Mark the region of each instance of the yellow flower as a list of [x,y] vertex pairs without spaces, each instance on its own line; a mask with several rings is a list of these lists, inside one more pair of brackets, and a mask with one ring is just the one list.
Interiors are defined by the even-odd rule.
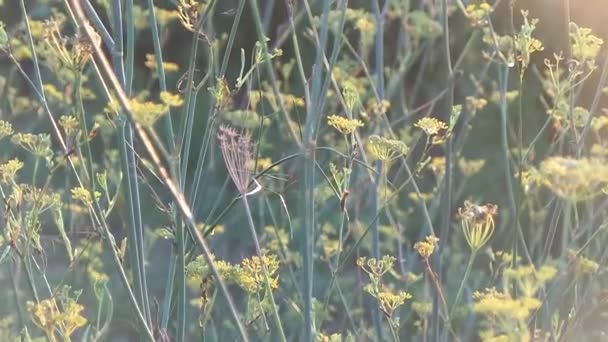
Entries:
[[7,184],[11,182],[15,182],[15,177],[17,173],[24,165],[20,160],[16,159],[12,159],[5,163],[0,165],[0,183]]
[[65,115],[61,116],[58,122],[59,126],[61,126],[65,132],[66,136],[75,136],[79,131],[79,122],[74,116],[70,115]]
[[422,258],[427,259],[433,253],[435,249],[438,245],[439,238],[436,237],[432,235],[428,235],[425,239],[424,241],[419,241],[414,244],[414,248],[417,252]]
[[385,255],[379,260],[375,258],[370,258],[362,257],[358,258],[356,262],[358,266],[372,278],[379,278],[383,275],[388,272],[392,269],[396,259],[395,257],[389,255]]
[[537,299],[532,297],[523,297],[519,299],[512,298],[511,295],[505,292],[499,292],[494,287],[486,290],[483,292],[475,292],[473,296],[475,303],[473,307],[474,311],[483,315],[483,316],[496,317],[501,317],[506,321],[510,320],[519,321],[523,321],[527,319],[532,311],[539,308],[541,306],[541,302]]
[[374,22],[367,17],[362,17],[358,19],[357,19],[355,23],[355,28],[361,32],[364,33],[374,33],[375,31],[375,26]]
[[160,104],[148,101],[149,102],[143,102],[135,98],[134,98],[129,101],[130,108],[133,115],[133,119],[138,123],[145,127],[149,127],[153,126],[156,121],[167,112],[168,106],[164,104]]
[[435,118],[429,117],[424,117],[417,122],[414,126],[423,130],[426,134],[430,136],[438,134],[439,132],[448,128],[445,123]]
[[[144,63],[145,66],[151,70],[156,70],[157,66],[156,59],[154,54],[146,54],[145,56],[146,60]],[[179,67],[176,63],[163,61],[162,64],[164,71],[168,73],[172,72],[176,72],[179,71]]]
[[54,298],[42,300],[38,303],[28,302],[27,307],[34,323],[45,332],[48,338],[53,341],[55,340],[55,334],[57,330],[67,341],[76,329],[85,325],[88,321],[80,314],[85,308],[76,302],[77,301],[69,297],[61,306],[61,311]]
[[458,160],[458,165],[462,173],[465,177],[469,177],[476,174],[480,172],[480,170],[484,167],[485,163],[485,159],[468,159],[462,158]]
[[389,162],[398,157],[407,154],[408,148],[406,144],[398,140],[384,138],[377,135],[373,135],[368,138],[368,149],[372,156],[381,161],[385,162]]
[[569,250],[569,258],[573,261],[576,273],[579,275],[588,275],[597,273],[599,269],[599,264],[596,262],[581,255],[577,255],[575,251]]
[[557,273],[557,269],[555,267],[544,265],[537,269],[532,265],[524,265],[513,268],[506,268],[504,271],[504,278],[508,281],[515,280],[521,293],[525,296],[534,296],[538,290],[542,288],[548,281],[554,278]]
[[160,93],[160,98],[163,103],[168,106],[173,107],[180,107],[183,103],[184,102],[180,95],[171,93],[166,91]]
[[596,159],[589,159],[585,158],[577,159],[566,157],[556,156],[548,158],[541,163],[539,172],[541,182],[555,193],[561,198],[573,201],[578,201],[592,198],[600,194],[602,188],[608,184],[608,165],[603,161]]
[[466,15],[471,21],[472,26],[479,26],[487,24],[487,16],[493,12],[492,6],[487,3],[483,2],[479,4],[471,4],[467,5],[466,10]]
[[603,40],[591,34],[591,29],[579,26],[572,22],[571,22],[569,27],[570,31],[570,38],[572,42],[572,57],[582,63],[586,63],[591,66],[595,66],[595,60],[603,44]]
[[405,303],[405,301],[412,298],[412,296],[410,293],[402,291],[396,293],[390,290],[385,288],[378,290],[371,284],[365,286],[364,290],[369,293],[372,297],[376,298],[381,309],[388,317],[392,317],[395,310],[399,307]]
[[3,120],[0,120],[0,139],[12,135],[14,132],[11,123]]
[[327,120],[329,125],[333,127],[337,130],[343,134],[351,134],[359,127],[363,127],[364,125],[362,121],[357,119],[350,119],[337,115],[330,115]]
[[[91,206],[93,202],[92,201],[91,195],[89,190],[83,187],[76,187],[71,189],[72,198],[80,201],[84,204],[88,206]],[[97,200],[101,195],[99,192],[95,192],[95,200]]]
[[268,271],[268,275],[270,279],[270,285],[272,289],[278,288],[278,277],[276,274],[279,268],[279,262],[276,255],[264,255],[261,260],[258,256],[254,256],[245,259],[241,262],[240,266],[234,269],[234,282],[249,293],[257,293],[265,288],[265,277],[262,265],[262,260]]
[[197,0],[179,0],[177,5],[178,9],[179,18],[183,26],[188,30],[193,32],[197,29],[199,16],[206,8],[206,4],[201,4],[197,3]]

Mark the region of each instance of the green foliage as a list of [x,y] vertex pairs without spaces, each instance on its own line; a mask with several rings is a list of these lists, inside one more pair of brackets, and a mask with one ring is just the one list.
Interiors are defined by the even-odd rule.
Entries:
[[[590,22],[586,28],[568,20],[546,21],[547,14],[561,17],[568,12],[547,3],[540,13],[533,2],[464,1],[366,1],[302,2],[185,0],[139,4],[103,0],[88,2],[0,2],[0,274],[0,336],[8,340],[84,341],[139,338],[143,340],[308,340],[312,341],[417,340],[595,341],[605,336],[607,262],[608,130],[605,39]],[[18,23],[4,13],[18,13]]]

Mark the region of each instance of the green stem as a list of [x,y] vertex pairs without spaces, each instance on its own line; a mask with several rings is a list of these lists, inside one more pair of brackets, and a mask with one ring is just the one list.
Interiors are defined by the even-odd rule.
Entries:
[[396,328],[393,324],[390,317],[388,317],[388,323],[391,333],[393,340],[393,341],[397,342],[400,341]]
[[250,207],[248,203],[247,196],[244,194],[242,199],[248,221],[251,234],[253,239],[257,254],[260,260],[264,274],[264,278],[266,287],[267,295],[271,298],[272,310],[276,326],[279,334],[281,338],[281,341],[285,342],[287,341],[282,325],[280,317],[278,312],[277,305],[274,298],[271,285],[270,278],[266,264],[265,264],[256,231],[252,216]]
[[450,312],[449,316],[452,317],[455,309],[458,304],[459,301],[463,290],[470,273],[473,264],[477,253],[477,250],[473,250],[471,254],[463,277],[462,279],[458,290],[454,301],[450,310]]

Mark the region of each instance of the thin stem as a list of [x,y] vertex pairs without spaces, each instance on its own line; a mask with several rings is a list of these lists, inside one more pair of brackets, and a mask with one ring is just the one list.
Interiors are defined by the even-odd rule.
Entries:
[[258,257],[262,266],[266,288],[267,294],[270,298],[274,318],[277,329],[282,341],[285,342],[287,341],[282,325],[277,306],[272,292],[272,288],[269,275],[267,266],[266,266],[257,235],[250,207],[246,195],[243,195],[242,200],[245,210],[248,221],[250,232],[252,236]]
[[[232,317],[241,337],[244,341],[248,341],[247,333],[234,304],[231,296],[221,275],[218,270],[212,257],[212,254],[205,239],[202,235],[196,228],[193,214],[190,206],[174,180],[170,175],[163,163],[147,132],[138,124],[134,121],[133,116],[128,99],[121,85],[113,71],[109,62],[98,44],[93,46],[94,54],[101,63],[103,71],[110,81],[113,89],[116,93],[119,103],[129,119],[134,125],[138,136],[144,148],[150,156],[152,163],[157,169],[162,180],[165,186],[171,195],[192,236],[202,249],[205,260],[209,265],[213,275],[219,287],[227,302]],[[90,26],[83,25],[87,20],[78,0],[72,0],[72,5],[75,11],[76,17],[79,21],[89,39],[92,39],[94,34]]]
[[463,277],[461,281],[460,285],[450,311],[450,317],[452,317],[455,309],[457,306],[463,291],[465,285],[470,273],[473,264],[477,253],[477,250],[473,250],[471,254]]

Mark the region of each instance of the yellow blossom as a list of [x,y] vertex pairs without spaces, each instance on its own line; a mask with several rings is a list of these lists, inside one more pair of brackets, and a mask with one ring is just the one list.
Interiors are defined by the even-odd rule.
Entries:
[[359,127],[363,127],[364,125],[362,121],[355,119],[349,119],[345,117],[337,115],[330,115],[327,120],[329,125],[333,127],[337,130],[343,134],[351,134]]
[[474,175],[480,172],[480,170],[484,167],[485,163],[485,159],[469,159],[461,158],[458,162],[459,169],[460,169],[462,173],[465,177],[469,177]]
[[432,235],[428,235],[425,239],[426,240],[416,242],[413,247],[422,258],[426,259],[431,256],[438,244],[439,239],[436,237]]
[[[80,201],[84,204],[88,206],[92,205],[92,200],[91,195],[89,190],[83,187],[76,187],[71,189],[72,198]],[[97,200],[101,195],[99,192],[95,192],[95,200]]]
[[603,44],[603,40],[591,34],[591,29],[579,26],[572,22],[569,24],[570,34],[570,38],[572,42],[572,57],[582,63],[586,63],[592,67],[595,65],[595,60]]
[[492,6],[485,2],[478,4],[471,4],[467,5],[466,10],[466,15],[472,23],[472,26],[481,26],[487,24],[487,16],[493,12]]
[[[145,66],[151,70],[156,70],[157,66],[156,59],[154,54],[146,54],[145,56],[146,60],[144,63]],[[175,72],[179,71],[179,67],[176,63],[163,61],[162,64],[163,68],[166,73]]]
[[3,120],[0,120],[0,140],[5,137],[7,137],[13,134],[14,132],[11,123]]
[[166,91],[160,93],[160,98],[163,103],[168,106],[173,107],[180,107],[183,103],[184,102],[180,95],[171,93]]
[[405,143],[398,140],[390,139],[378,136],[379,135],[373,135],[368,138],[368,149],[372,156],[377,159],[384,162],[389,162],[398,157],[407,154],[408,148]]
[[356,264],[371,277],[375,277],[378,278],[388,272],[393,268],[396,258],[390,255],[386,255],[379,259],[373,258],[361,257],[357,259]]
[[130,108],[133,115],[133,119],[138,123],[145,127],[149,127],[153,126],[156,121],[167,112],[168,106],[164,104],[160,104],[148,101],[147,102],[143,102],[135,98],[134,98],[129,101]]
[[12,159],[3,164],[0,164],[0,183],[7,184],[12,182],[16,182],[15,177],[17,173],[24,165],[20,160],[16,159]]
[[547,158],[541,163],[539,172],[541,182],[559,196],[559,197],[573,201],[579,201],[595,197],[601,193],[601,187],[608,185],[608,166],[603,160],[582,158],[578,159],[567,157],[556,156]]
[[424,117],[417,122],[414,126],[423,130],[426,134],[430,136],[438,134],[439,132],[448,128],[446,124],[436,118],[430,117]]

